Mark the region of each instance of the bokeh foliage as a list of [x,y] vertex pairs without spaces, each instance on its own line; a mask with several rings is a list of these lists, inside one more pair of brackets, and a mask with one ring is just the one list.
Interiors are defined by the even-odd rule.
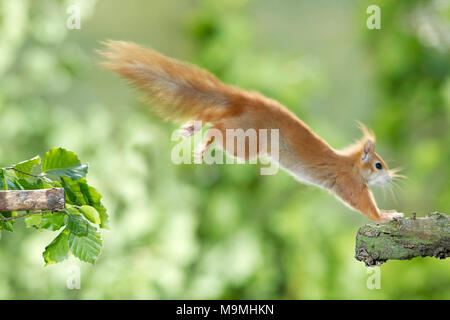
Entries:
[[[298,184],[284,172],[271,176],[260,176],[256,165],[174,165],[170,160],[171,148],[176,144],[169,139],[176,126],[160,121],[137,98],[137,94],[114,76],[99,67],[95,50],[101,47],[99,41],[111,38],[135,41],[152,47],[177,58],[193,62],[212,71],[223,81],[261,92],[284,103],[334,146],[343,147],[359,135],[354,123],[356,119],[366,122],[377,134],[377,149],[393,166],[404,165],[407,177],[396,200],[377,192],[379,206],[420,215],[436,210],[448,212],[450,203],[450,71],[448,32],[450,8],[442,1],[381,1],[382,30],[368,30],[365,25],[367,1],[344,1],[332,5],[329,1],[221,0],[109,1],[0,0],[0,165],[5,166],[44,152],[54,146],[61,146],[77,152],[90,166],[90,179],[102,194],[111,216],[110,230],[104,233],[104,251],[95,266],[84,265],[74,260],[43,268],[40,248],[53,237],[46,233],[31,233],[17,223],[15,235],[4,234],[0,244],[0,298],[129,298],[154,299],[177,298],[369,299],[394,298],[450,298],[450,263],[427,258],[403,262],[389,262],[381,267],[382,290],[369,290],[366,286],[368,275],[364,266],[353,258],[355,230],[367,219],[349,210],[324,191]],[[82,10],[82,30],[68,30],[65,26],[67,5],[80,3]],[[66,282],[70,265],[80,265],[82,278],[81,290],[67,290]]]

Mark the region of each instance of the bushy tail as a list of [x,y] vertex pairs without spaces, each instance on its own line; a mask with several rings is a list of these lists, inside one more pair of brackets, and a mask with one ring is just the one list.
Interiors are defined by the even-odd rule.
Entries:
[[148,94],[153,106],[160,115],[166,119],[177,120],[184,120],[189,119],[194,120],[213,121],[239,113],[239,109],[235,99],[242,99],[244,92],[234,87],[223,84],[212,74],[197,67],[167,57],[151,49],[145,48],[129,42],[117,41],[107,41],[105,44],[107,49],[98,53],[107,59],[101,64],[129,80],[132,84]]

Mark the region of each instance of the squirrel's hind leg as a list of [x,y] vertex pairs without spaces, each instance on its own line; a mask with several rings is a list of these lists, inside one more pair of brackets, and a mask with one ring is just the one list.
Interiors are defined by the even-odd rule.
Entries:
[[215,138],[216,137],[208,135],[204,142],[203,142],[196,147],[194,153],[194,163],[197,164],[201,164],[206,153],[213,142],[214,142]]
[[[215,123],[211,123],[211,127],[208,131],[202,143],[198,145],[195,149],[194,154],[194,163],[198,164],[202,163],[207,152],[211,146],[214,141],[215,143],[215,147],[223,150],[223,144],[225,136],[225,131],[221,122],[217,122]],[[209,160],[205,159],[206,163],[211,164]]]

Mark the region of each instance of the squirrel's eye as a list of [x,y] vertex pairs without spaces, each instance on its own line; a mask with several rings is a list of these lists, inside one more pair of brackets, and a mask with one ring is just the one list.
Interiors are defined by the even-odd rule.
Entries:
[[379,162],[378,161],[375,165],[376,169],[381,170],[382,168],[382,164]]

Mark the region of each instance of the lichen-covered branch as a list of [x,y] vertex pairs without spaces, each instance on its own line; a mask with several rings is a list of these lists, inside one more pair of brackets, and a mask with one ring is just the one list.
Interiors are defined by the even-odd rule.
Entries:
[[404,218],[386,223],[377,223],[365,225],[359,228],[356,239],[355,258],[360,261],[362,261],[368,266],[377,266],[389,260],[407,260],[419,256],[424,257],[429,256],[444,259],[450,256],[450,216],[440,213],[435,212],[423,218]]
[[45,210],[54,211],[64,209],[65,205],[65,192],[63,188],[54,188],[50,189],[26,190],[0,190],[0,212],[7,211],[18,211],[41,210]]

